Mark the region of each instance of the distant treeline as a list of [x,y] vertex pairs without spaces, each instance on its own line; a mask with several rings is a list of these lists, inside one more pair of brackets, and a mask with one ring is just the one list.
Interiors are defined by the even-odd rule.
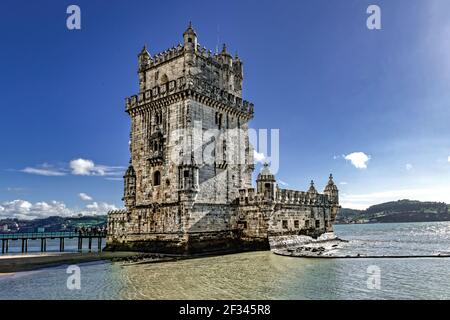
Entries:
[[71,217],[64,217],[54,216],[46,218],[30,220],[10,219],[4,219],[0,220],[0,232],[37,232],[39,231],[52,232],[73,231],[78,228],[85,227],[102,227],[106,225],[107,215],[101,216],[93,216]]
[[438,221],[450,221],[449,206],[448,204],[441,202],[425,202],[409,200],[399,200],[375,205],[370,207],[365,210],[359,210],[342,208],[339,213],[336,220],[337,223],[364,223],[387,222],[415,222]]

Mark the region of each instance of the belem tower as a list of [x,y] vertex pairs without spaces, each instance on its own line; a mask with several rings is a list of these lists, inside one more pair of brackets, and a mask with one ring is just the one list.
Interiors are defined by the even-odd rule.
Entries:
[[126,111],[131,119],[130,147],[131,159],[124,177],[124,200],[125,209],[108,212],[107,249],[112,250],[124,250],[186,254],[210,252],[227,252],[269,249],[269,237],[291,235],[307,235],[315,237],[333,230],[333,224],[339,208],[338,190],[331,175],[323,193],[318,193],[313,182],[307,192],[283,189],[278,186],[276,179],[266,163],[257,177],[255,189],[252,185],[252,174],[254,170],[253,148],[249,141],[248,123],[254,116],[254,104],[242,99],[243,64],[239,57],[230,55],[224,45],[222,52],[212,53],[199,45],[196,33],[191,24],[183,34],[183,43],[154,56],[144,47],[138,56],[139,93],[126,99]]

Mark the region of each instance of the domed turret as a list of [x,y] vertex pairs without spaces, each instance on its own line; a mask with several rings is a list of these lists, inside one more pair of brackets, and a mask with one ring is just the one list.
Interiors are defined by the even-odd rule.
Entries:
[[308,191],[309,193],[316,194],[318,193],[314,185],[314,181],[312,180],[311,179],[310,187]]
[[191,51],[196,51],[197,49],[197,35],[195,31],[192,26],[192,24],[190,21],[188,27],[186,30],[183,34],[184,44],[185,49]]
[[127,170],[126,171],[124,178],[131,177],[135,177],[135,172],[134,168],[131,164],[131,162]]
[[231,54],[227,51],[227,47],[225,43],[224,42],[221,53],[220,54],[221,60],[222,58],[222,63],[228,65],[230,68],[232,64],[232,58]]
[[139,68],[139,70],[142,70],[146,68],[149,64],[151,59],[152,59],[150,54],[147,49],[146,45],[145,44],[138,56]]
[[273,200],[274,198],[275,193],[276,181],[275,177],[270,171],[268,163],[264,163],[263,168],[260,173],[259,173],[256,181],[257,185],[257,193],[264,196],[264,199],[269,200]]
[[324,194],[328,196],[328,197],[332,203],[338,203],[338,189],[333,180],[333,178],[332,174],[330,174],[328,183],[324,190]]
[[123,178],[124,178],[124,197],[123,199],[125,203],[125,206],[129,208],[134,206],[135,204],[136,192],[136,174],[134,168],[131,163],[130,159],[130,164]]

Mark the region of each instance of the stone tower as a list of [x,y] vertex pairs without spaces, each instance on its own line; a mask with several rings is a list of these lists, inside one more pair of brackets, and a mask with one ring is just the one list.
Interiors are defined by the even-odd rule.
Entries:
[[248,135],[248,122],[253,116],[253,105],[242,99],[243,68],[241,60],[229,54],[225,45],[220,53],[215,54],[199,45],[197,34],[191,23],[183,34],[183,43],[153,56],[145,45],[139,54],[138,64],[139,94],[126,99],[126,110],[131,120],[130,145],[131,161],[124,178],[124,200],[129,221],[126,229],[136,232],[185,234],[180,241],[188,241],[188,231],[201,230],[201,221],[206,221],[209,216],[220,216],[208,222],[214,231],[221,232],[230,228],[231,211],[223,212],[219,205],[230,205],[239,194],[239,189],[251,187],[251,180],[253,169],[253,150],[250,145]]
[[319,194],[312,184],[308,192],[282,189],[277,186],[275,177],[266,163],[257,180],[257,192],[252,186],[251,179],[254,168],[253,159],[253,150],[249,142],[248,125],[254,114],[254,105],[242,99],[243,63],[237,55],[231,57],[225,44],[221,51],[215,54],[199,45],[198,35],[190,23],[182,38],[182,43],[161,53],[152,55],[145,45],[138,55],[139,93],[126,99],[125,110],[131,119],[130,142],[130,164],[124,176],[124,209],[109,212],[107,244],[109,250],[131,250],[188,254],[199,252],[237,251],[269,248],[269,237],[304,234],[315,236],[332,231],[332,225],[338,209],[338,191],[331,178],[323,194]]
[[[152,57],[147,48],[143,48],[138,57],[139,95],[127,100],[127,111],[131,118],[131,165],[136,172],[136,206],[185,200],[202,202],[227,203],[234,199],[240,188],[250,187],[253,159],[253,155],[248,141],[247,124],[253,113],[252,105],[242,99],[242,63],[238,58],[232,59],[225,46],[221,53],[215,55],[199,46],[196,32],[190,23],[183,35],[183,44]],[[231,158],[227,155],[228,129],[236,129],[237,134],[243,133],[243,143],[240,150],[230,150]],[[214,144],[208,149],[210,143]]]

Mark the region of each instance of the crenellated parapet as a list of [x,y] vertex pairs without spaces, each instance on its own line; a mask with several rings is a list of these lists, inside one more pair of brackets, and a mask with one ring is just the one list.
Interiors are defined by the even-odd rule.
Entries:
[[[181,43],[162,52],[156,54],[152,57],[147,50],[147,54],[141,52],[140,57],[144,57],[140,60],[139,67],[139,72],[143,72],[158,67],[163,64],[181,56],[185,53],[185,48]],[[214,53],[206,48],[198,44],[195,52],[197,57],[203,61],[223,69],[229,69],[237,74],[242,74],[242,61],[237,57],[229,59],[224,59],[222,53]]]
[[108,218],[115,220],[119,219],[126,218],[127,214],[129,214],[129,211],[126,209],[119,209],[117,210],[112,210],[108,212]]
[[312,205],[316,205],[318,206],[322,205],[326,206],[331,205],[329,198],[324,194],[314,193],[285,189],[277,189],[276,196],[276,203],[287,204]]
[[108,212],[108,228],[109,230],[113,230],[116,225],[121,223],[125,223],[128,219],[130,212],[126,209],[121,209],[117,210],[112,210]]
[[161,99],[166,98],[170,103],[170,98],[177,99],[176,95],[180,95],[180,98],[189,95],[194,96],[206,102],[209,99],[210,104],[218,107],[221,106],[229,108],[237,112],[243,113],[249,117],[252,117],[254,112],[254,107],[253,103],[247,101],[215,86],[208,81],[192,76],[183,76],[176,79],[150,89],[125,99],[125,110],[129,113],[134,110],[152,103],[157,104]]
[[[151,57],[150,54],[145,54],[144,58],[139,60],[139,72],[144,72],[152,68],[158,67],[162,64],[172,60],[179,57],[184,54],[184,48],[180,43],[178,45],[164,51],[155,55],[155,56]],[[141,51],[140,58],[143,54]]]
[[237,202],[241,205],[253,205],[266,203],[268,200],[275,204],[301,205],[304,206],[306,205],[311,206],[330,206],[334,204],[326,194],[322,194],[293,190],[285,189],[281,189],[277,188],[275,193],[275,197],[272,199],[267,198],[264,194],[260,194],[256,193],[254,188],[248,188],[246,189],[239,189],[239,196]]

